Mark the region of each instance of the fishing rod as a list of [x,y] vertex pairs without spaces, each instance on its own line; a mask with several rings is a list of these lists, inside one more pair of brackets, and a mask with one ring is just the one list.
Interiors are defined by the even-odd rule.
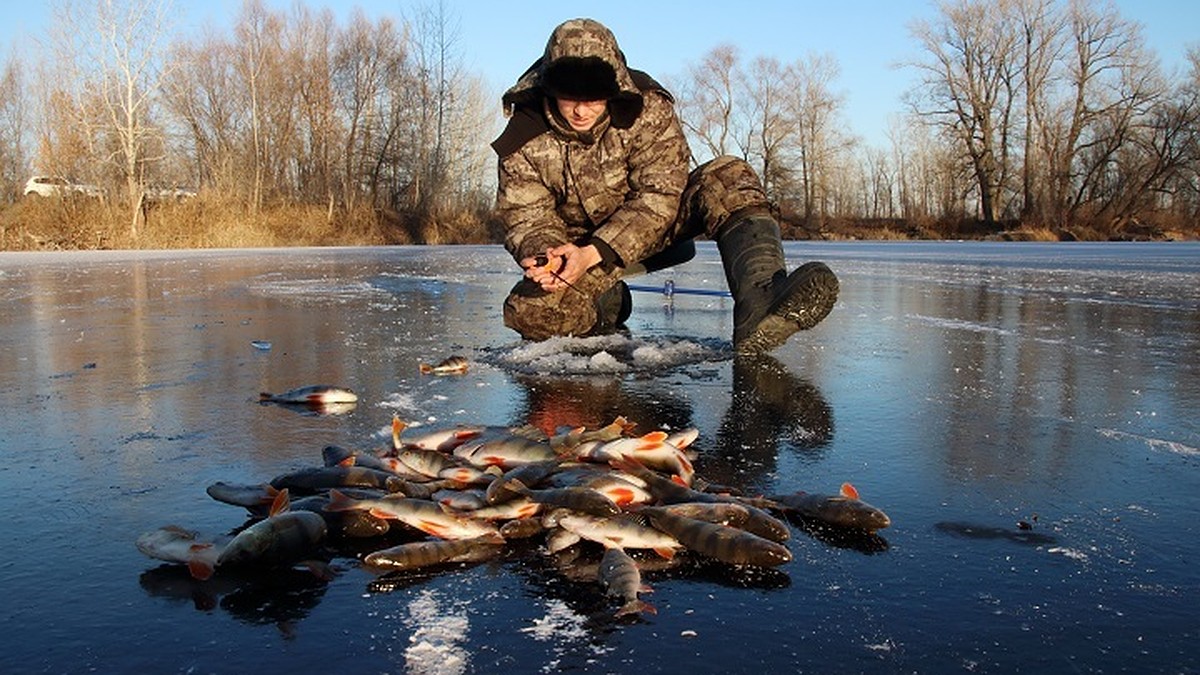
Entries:
[[637,284],[627,284],[631,291],[648,292],[652,292],[661,293],[664,297],[669,299],[676,295],[694,295],[720,297],[732,297],[730,291],[725,291],[709,289],[685,288],[677,287],[672,280],[667,280],[662,287]]

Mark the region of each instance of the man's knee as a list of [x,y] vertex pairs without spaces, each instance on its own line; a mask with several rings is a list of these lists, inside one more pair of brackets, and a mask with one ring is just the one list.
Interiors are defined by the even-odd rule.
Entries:
[[[595,323],[596,315],[593,302],[581,303],[563,302],[571,291],[560,293],[548,293],[537,288],[535,284],[527,283],[537,290],[515,288],[505,301],[503,308],[504,324],[520,334],[523,338],[538,341],[557,336],[582,335],[588,332]],[[518,287],[527,284],[523,282]]]
[[751,166],[744,160],[731,156],[720,156],[701,165],[691,173],[684,195],[685,218],[692,222],[691,229],[703,231],[711,239],[732,214],[751,212],[757,210],[769,212],[769,205],[761,181]]

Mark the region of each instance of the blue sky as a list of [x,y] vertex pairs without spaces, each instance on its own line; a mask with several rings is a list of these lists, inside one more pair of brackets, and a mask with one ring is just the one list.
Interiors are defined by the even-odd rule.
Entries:
[[[788,63],[814,52],[833,55],[842,69],[834,88],[844,95],[852,132],[871,143],[884,145],[889,118],[901,110],[900,95],[911,85],[912,71],[895,66],[920,55],[907,27],[915,19],[930,19],[936,14],[933,2],[909,0],[747,0],[743,2],[606,0],[602,2],[546,1],[444,0],[449,14],[458,22],[459,52],[467,67],[481,75],[498,94],[539,55],[553,26],[569,18],[588,15],[613,29],[631,65],[664,80],[681,75],[713,47],[725,43],[737,46],[745,60],[767,55]],[[1168,69],[1181,66],[1188,45],[1200,45],[1200,3],[1177,0],[1122,0],[1116,3],[1124,17],[1141,23],[1148,43]],[[0,33],[0,55],[14,48],[37,52],[35,39],[47,35],[52,15],[47,2],[6,2]],[[177,0],[178,29],[194,34],[205,23],[222,30],[229,26],[241,6],[241,0],[210,0],[204,3]],[[418,5],[402,0],[304,0],[308,8],[330,8],[343,20],[356,5],[369,16],[398,16]],[[267,0],[270,6],[287,9],[293,0]]]

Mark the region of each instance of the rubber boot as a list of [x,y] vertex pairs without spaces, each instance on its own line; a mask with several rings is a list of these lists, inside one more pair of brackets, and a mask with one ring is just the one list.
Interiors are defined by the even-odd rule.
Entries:
[[774,219],[765,214],[755,214],[732,220],[718,232],[717,241],[729,288],[734,300],[733,344],[736,351],[743,354],[765,353],[784,343],[795,332],[813,327],[828,315],[836,301],[839,287],[837,278],[827,266],[819,262],[809,262],[787,275],[778,225]]

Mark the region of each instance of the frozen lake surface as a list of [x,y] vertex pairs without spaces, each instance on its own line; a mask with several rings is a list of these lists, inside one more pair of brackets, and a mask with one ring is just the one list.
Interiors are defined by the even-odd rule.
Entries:
[[[712,296],[636,293],[629,337],[525,345],[500,322],[500,305],[517,272],[500,247],[420,247],[137,253],[0,254],[0,422],[5,526],[0,530],[1,672],[377,673],[556,672],[1197,672],[1200,586],[1200,246],[1193,244],[788,243],[789,266],[821,258],[841,277],[842,296],[828,320],[757,362],[729,359],[730,300]],[[173,524],[216,535],[244,525],[245,510],[209,499],[204,488],[218,481],[251,485],[320,462],[322,447],[382,447],[393,413],[423,431],[465,424],[602,425],[623,414],[644,430],[697,427],[697,473],[752,494],[793,491],[833,492],[847,480],[894,522],[874,538],[846,538],[792,526],[792,562],[767,571],[700,564],[645,574],[658,614],[617,622],[597,585],[546,564],[535,550],[478,565],[379,582],[345,546],[332,554],[340,574],[327,583],[304,571],[191,579],[183,568],[146,558],[133,546],[138,534]],[[312,384],[350,386],[361,398],[351,413],[325,417],[257,403],[259,393]],[[692,263],[637,280],[641,285],[724,290],[716,248],[704,243]],[[417,368],[457,353],[472,361],[466,376],[432,378]]]

